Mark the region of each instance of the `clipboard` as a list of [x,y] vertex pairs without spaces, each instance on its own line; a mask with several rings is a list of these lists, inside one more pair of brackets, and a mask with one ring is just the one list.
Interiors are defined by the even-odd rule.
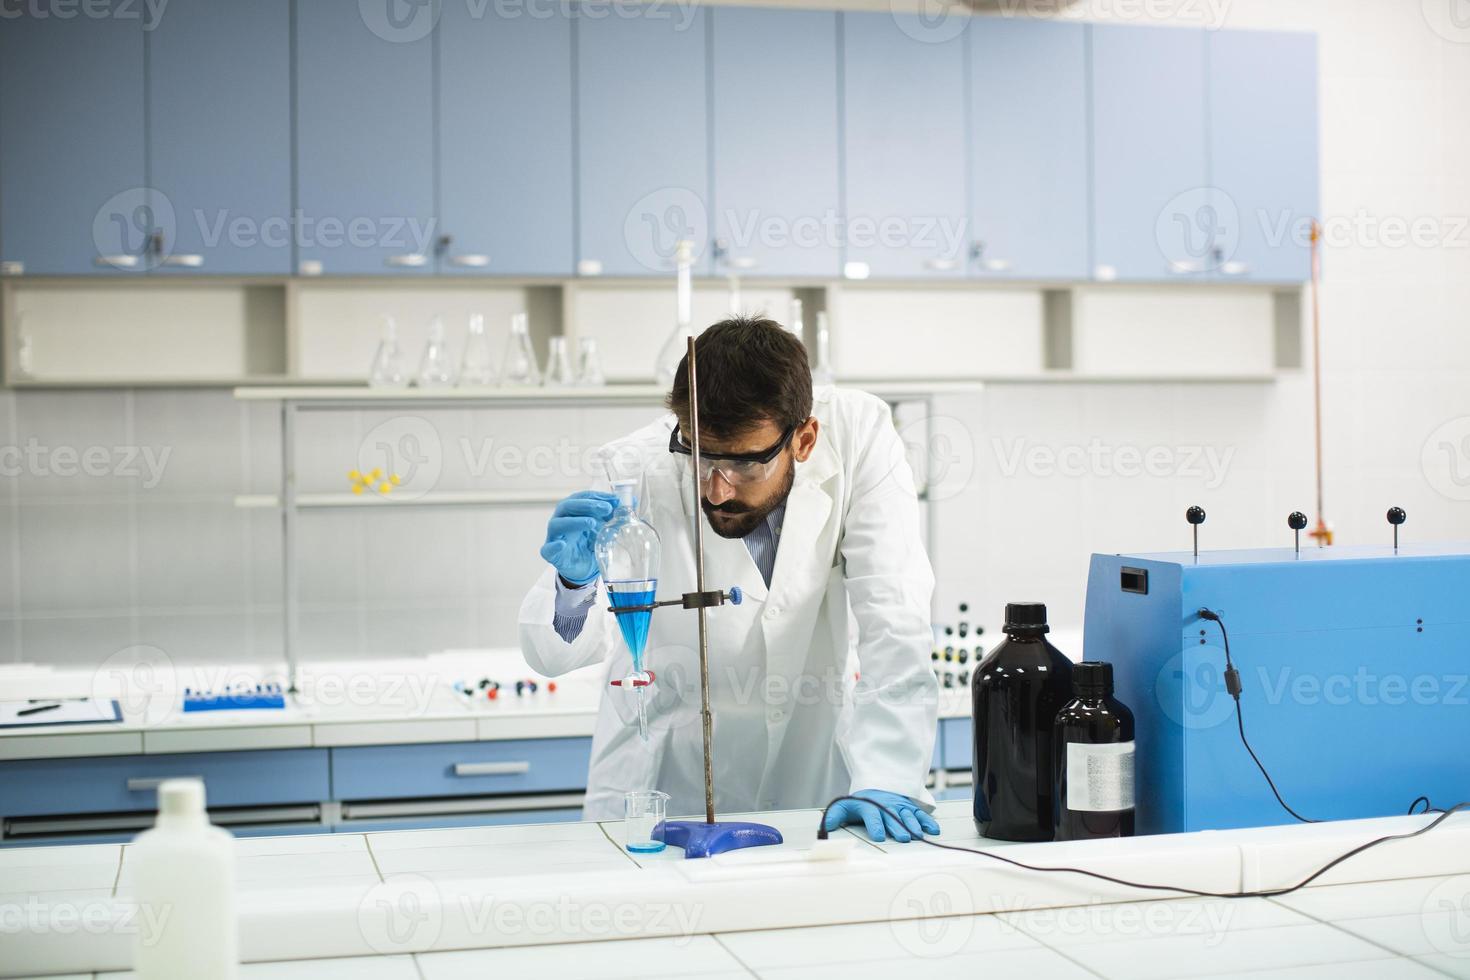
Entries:
[[[61,698],[51,699],[39,698],[28,700],[0,701],[0,729],[13,728],[29,728],[89,724],[116,723],[124,720],[117,699],[100,700],[88,698]],[[51,704],[58,706],[23,716],[19,713]]]

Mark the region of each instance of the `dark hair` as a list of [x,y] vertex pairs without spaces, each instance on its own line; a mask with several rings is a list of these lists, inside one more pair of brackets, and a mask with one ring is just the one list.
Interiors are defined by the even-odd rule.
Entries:
[[[696,340],[700,432],[722,439],[740,435],[769,420],[783,430],[806,423],[812,411],[811,369],[804,343],[775,321],[763,316],[735,316],[709,326]],[[687,353],[680,360],[666,404],[687,431],[689,423],[689,405]]]

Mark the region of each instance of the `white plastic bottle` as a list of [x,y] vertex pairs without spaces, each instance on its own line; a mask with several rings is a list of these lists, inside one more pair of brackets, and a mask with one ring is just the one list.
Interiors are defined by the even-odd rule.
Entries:
[[235,906],[235,858],[231,834],[208,823],[203,782],[196,779],[163,780],[158,789],[159,814],[155,828],[138,835],[128,859],[136,864],[133,893],[138,905],[134,968],[138,980],[235,980],[238,969],[238,939]]

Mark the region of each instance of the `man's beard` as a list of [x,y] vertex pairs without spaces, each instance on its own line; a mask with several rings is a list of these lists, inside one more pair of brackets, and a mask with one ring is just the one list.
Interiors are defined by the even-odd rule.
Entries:
[[[794,463],[787,467],[785,478],[779,490],[761,504],[749,505],[732,499],[718,506],[713,505],[701,496],[701,506],[710,523],[711,529],[719,536],[731,539],[743,538],[765,521],[769,514],[786,500],[793,486],[795,467]],[[714,515],[721,515],[722,519],[718,524]]]

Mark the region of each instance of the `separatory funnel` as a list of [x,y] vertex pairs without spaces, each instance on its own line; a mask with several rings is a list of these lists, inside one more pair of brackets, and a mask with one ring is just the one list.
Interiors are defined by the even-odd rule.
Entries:
[[620,631],[632,657],[632,673],[611,683],[635,697],[640,737],[649,739],[646,710],[647,689],[655,680],[653,672],[645,669],[644,656],[657,587],[661,547],[657,531],[636,515],[635,480],[619,480],[612,485],[619,501],[613,515],[600,531],[595,544],[596,557]]

